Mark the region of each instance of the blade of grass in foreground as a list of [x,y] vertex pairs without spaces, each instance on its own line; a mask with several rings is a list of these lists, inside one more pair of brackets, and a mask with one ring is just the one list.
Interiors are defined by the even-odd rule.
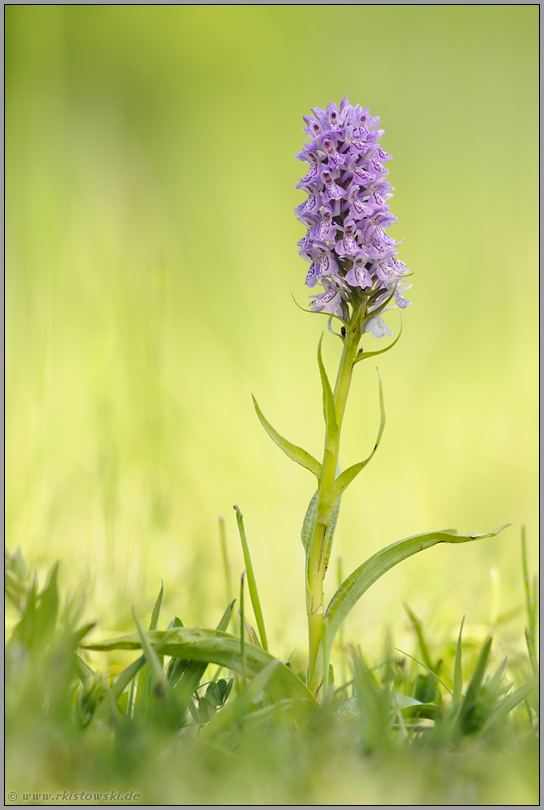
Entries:
[[[146,635],[151,644],[155,645],[164,640],[160,650],[163,654],[204,663],[214,663],[242,673],[243,666],[239,638],[223,632],[193,628],[173,628],[167,631],[151,631]],[[286,698],[295,700],[290,715],[296,723],[302,722],[312,714],[317,707],[317,702],[305,685],[287,666],[280,662],[265,688],[265,692],[276,702]],[[248,673],[257,674],[274,659],[269,653],[248,643],[245,647],[245,668]],[[87,649],[102,651],[121,649],[136,650],[141,648],[141,642],[137,633],[100,643],[83,645]],[[169,639],[163,639],[167,633]]]
[[502,720],[521,702],[527,698],[539,685],[539,676],[535,676],[511,694],[507,696],[500,701],[492,717]]
[[265,651],[268,651],[268,645],[263,616],[254,573],[245,531],[243,520],[243,516],[238,506],[234,505],[241,540],[247,575],[248,585],[252,605],[260,635],[262,645]]
[[[192,659],[185,668],[181,679],[175,687],[180,713],[184,715],[193,694],[198,687],[203,677],[209,662],[204,662]],[[231,618],[235,602],[233,600],[228,606],[223,615],[217,627],[218,631],[226,631]]]
[[[130,714],[134,692],[136,688],[136,698],[134,702],[134,717],[145,717],[149,708],[150,690],[150,677],[149,662],[148,657],[151,661],[151,653],[147,655],[144,647],[144,657],[146,661],[133,684],[129,698],[128,709]],[[156,630],[157,628],[164,592],[164,584],[161,579],[161,587],[156,601],[153,608],[149,626],[149,630]],[[134,620],[139,632],[143,632],[133,609],[133,614]]]
[[227,601],[229,604],[232,600],[232,591],[230,567],[227,550],[226,535],[224,518],[219,516],[220,544],[225,578]]
[[206,729],[203,736],[207,739],[215,736],[222,731],[229,728],[234,724],[239,723],[247,714],[253,701],[266,687],[280,663],[278,659],[273,659],[256,675],[232,701],[219,712],[215,716]]
[[522,525],[521,536],[522,558],[522,565],[525,594],[526,607],[528,619],[528,625],[525,631],[526,642],[529,658],[534,676],[538,674],[539,669],[536,650],[536,629],[538,609],[537,606],[537,577],[534,578],[533,589],[533,594],[531,591],[528,568],[525,527]]
[[465,617],[463,617],[460,628],[454,663],[454,670],[452,690],[452,705],[457,705],[460,703],[462,694],[462,634]]

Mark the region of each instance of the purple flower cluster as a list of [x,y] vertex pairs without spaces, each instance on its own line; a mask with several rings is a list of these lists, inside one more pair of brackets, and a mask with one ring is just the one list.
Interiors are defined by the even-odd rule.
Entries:
[[403,308],[411,304],[402,295],[411,285],[400,287],[399,280],[409,272],[405,264],[396,258],[398,243],[383,230],[398,220],[390,212],[388,201],[392,196],[392,188],[386,178],[388,171],[384,164],[392,157],[378,144],[384,130],[377,129],[379,117],[370,116],[368,109],[350,105],[346,96],[339,106],[332,102],[325,110],[313,107],[311,116],[304,116],[305,132],[311,139],[296,157],[309,164],[309,170],[295,187],[307,192],[308,198],[295,209],[299,221],[306,225],[308,233],[299,241],[300,255],[311,263],[305,282],[310,288],[320,283],[325,291],[312,297],[311,309],[336,315],[349,323],[349,305],[358,306],[363,300],[366,305],[363,329],[378,337],[393,334],[381,317],[387,303]]

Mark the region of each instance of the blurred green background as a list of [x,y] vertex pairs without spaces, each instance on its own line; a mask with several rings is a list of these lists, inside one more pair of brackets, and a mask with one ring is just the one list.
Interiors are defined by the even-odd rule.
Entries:
[[[358,605],[348,623],[346,638],[370,648],[388,623],[400,634],[406,625],[402,601],[438,628],[458,626],[463,613],[473,625],[493,623],[522,603],[519,551],[520,525],[526,524],[533,570],[537,552],[537,177],[538,7],[529,5],[286,6],[13,5],[6,7],[7,139],[7,543],[43,566],[60,556],[66,588],[89,590],[88,614],[102,619],[101,630],[122,629],[130,620],[130,605],[148,610],[164,578],[167,614],[178,614],[186,624],[214,625],[226,601],[216,519],[225,514],[233,573],[242,571],[232,505],[237,502],[244,513],[273,650],[283,657],[306,643],[301,524],[314,480],[275,449],[255,417],[250,392],[279,431],[320,458],[323,432],[316,345],[326,320],[297,310],[291,295],[304,305],[306,264],[296,252],[303,230],[292,211],[304,196],[293,189],[304,167],[292,158],[304,142],[302,114],[346,95],[382,117],[383,145],[395,158],[390,165],[396,238],[406,238],[399,255],[415,273],[402,339],[380,362],[388,420],[380,452],[344,497],[335,545],[346,574],[377,549],[412,534],[447,527],[482,533],[508,521],[514,525],[497,538],[461,547],[439,546],[388,574]],[[358,367],[344,428],[343,467],[365,457],[372,448],[379,420],[375,366]],[[328,335],[325,358],[333,377],[341,343]],[[525,618],[519,613],[499,632],[518,635]],[[397,331],[398,312],[388,322]]]

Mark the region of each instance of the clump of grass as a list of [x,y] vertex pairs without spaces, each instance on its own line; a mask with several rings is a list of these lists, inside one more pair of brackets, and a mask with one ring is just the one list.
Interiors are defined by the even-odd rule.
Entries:
[[[536,698],[536,614],[533,590],[526,602],[530,623],[525,676],[515,684],[507,660],[492,664],[492,638],[486,639],[477,650],[463,644],[463,623],[453,648],[449,637],[432,644],[415,612],[406,608],[414,633],[411,653],[398,651],[388,634],[381,659],[373,664],[355,646],[344,646],[341,652],[348,679],[337,685],[330,681],[319,705],[303,683],[304,677],[265,651],[243,610],[237,637],[226,632],[234,614],[234,602],[229,603],[214,632],[185,627],[175,616],[165,630],[159,630],[163,592],[162,586],[146,630],[134,613],[136,633],[101,644],[85,642],[93,624],[80,625],[81,603],[71,599],[61,605],[55,564],[42,588],[19,552],[6,555],[6,594],[18,617],[6,648],[7,788],[20,794],[71,792],[139,792],[142,803],[211,804],[529,804],[537,802],[538,706]],[[134,649],[138,656],[119,674],[92,670],[86,650]],[[213,648],[216,664],[205,659]]]

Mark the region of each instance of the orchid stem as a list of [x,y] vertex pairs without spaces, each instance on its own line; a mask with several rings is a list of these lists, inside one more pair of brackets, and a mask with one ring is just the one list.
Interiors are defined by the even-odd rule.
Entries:
[[322,470],[318,491],[317,515],[310,544],[307,562],[307,606],[309,641],[309,660],[307,678],[308,688],[317,696],[321,691],[326,673],[321,672],[322,666],[319,650],[323,635],[324,599],[323,583],[326,572],[325,549],[326,536],[331,517],[323,513],[322,505],[326,494],[335,481],[337,470],[341,429],[355,360],[360,342],[363,306],[356,310],[347,330],[334,393],[334,407],[336,424],[327,423]]

